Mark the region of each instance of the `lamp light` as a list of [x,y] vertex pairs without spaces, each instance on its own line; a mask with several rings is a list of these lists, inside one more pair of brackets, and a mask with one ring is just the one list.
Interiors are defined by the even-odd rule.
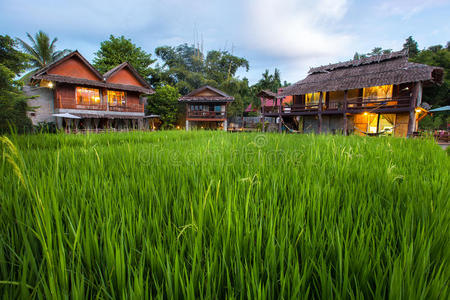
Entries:
[[362,113],[366,116],[369,114],[366,112]]
[[414,111],[417,113],[420,113],[421,111],[422,110],[418,108]]
[[49,88],[53,88],[53,84],[50,80],[50,82],[48,82],[48,86]]

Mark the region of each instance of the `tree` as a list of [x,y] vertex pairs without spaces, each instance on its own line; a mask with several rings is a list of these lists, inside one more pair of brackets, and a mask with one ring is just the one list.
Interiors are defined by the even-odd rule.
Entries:
[[[442,85],[436,85],[424,87],[422,101],[430,104],[434,108],[442,106],[449,105],[450,101],[450,51],[448,48],[441,45],[434,45],[425,50],[420,51],[417,55],[410,59],[411,61],[439,67],[444,68],[444,77]],[[443,114],[435,114],[431,117],[427,117],[419,123],[420,127],[424,129],[430,129],[445,128],[448,121]]]
[[16,39],[20,45],[25,53],[29,56],[30,66],[33,69],[22,78],[27,81],[31,74],[37,70],[42,68],[55,61],[61,58],[71,51],[67,49],[61,50],[56,50],[56,43],[59,39],[55,38],[50,42],[50,38],[47,34],[40,30],[34,37],[27,33],[27,36],[30,41],[30,44],[26,42],[19,38]]
[[102,73],[105,73],[111,69],[124,62],[129,62],[137,71],[142,77],[148,79],[148,77],[154,73],[154,71],[150,66],[157,60],[151,59],[151,54],[147,53],[139,47],[132,43],[131,39],[127,39],[123,36],[117,37],[111,34],[109,40],[104,41],[101,43],[100,50],[95,53],[95,57],[93,60],[93,66]]
[[10,37],[6,35],[4,36],[0,35],[0,133],[5,133],[9,131],[9,126],[14,126],[20,133],[31,128],[31,122],[26,113],[29,109],[27,103],[27,96],[23,95],[20,90],[21,82],[14,79],[29,67],[28,62],[29,57],[16,49],[17,43]]
[[168,85],[163,85],[165,86],[160,86],[155,89],[155,93],[149,96],[148,100],[147,111],[150,114],[155,114],[159,115],[162,122],[162,126],[166,128],[172,126],[175,122],[177,118],[178,106],[178,99],[180,95],[178,91],[175,87]]
[[416,56],[419,52],[418,43],[414,40],[412,36],[409,36],[405,41],[404,45],[403,43],[403,48],[404,50],[408,50],[409,57],[412,58]]
[[237,70],[242,67],[248,71],[249,65],[247,60],[233,55],[227,51],[219,50],[215,50],[209,51],[206,55],[193,45],[184,44],[174,47],[165,46],[156,48],[155,53],[161,60],[163,64],[157,67],[156,77],[159,82],[151,82],[155,86],[167,83],[177,87],[179,91],[182,95],[186,94],[192,90],[206,84],[219,88],[227,81],[234,81]]

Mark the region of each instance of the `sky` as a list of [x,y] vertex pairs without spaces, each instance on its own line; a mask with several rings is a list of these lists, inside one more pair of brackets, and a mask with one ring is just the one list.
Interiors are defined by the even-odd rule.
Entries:
[[276,67],[280,70],[282,79],[292,83],[304,78],[311,67],[352,59],[355,52],[366,53],[377,46],[387,49],[400,50],[406,38],[411,35],[419,44],[420,49],[439,44],[445,45],[450,39],[450,0],[369,0],[365,1],[347,0],[212,0],[163,0],[159,1],[147,0],[79,0],[75,1],[59,0],[32,1],[28,0],[0,0],[0,33],[25,39],[27,32],[33,34],[40,30],[58,39],[58,49],[76,49],[91,62],[101,43],[112,35],[118,36],[123,35],[155,57],[154,49],[159,46],[174,46],[184,43],[202,42],[204,51],[220,49],[230,51],[235,55],[246,58],[250,64],[250,71],[240,70],[238,74],[240,78],[247,77],[251,83],[256,83],[267,68],[272,73]]

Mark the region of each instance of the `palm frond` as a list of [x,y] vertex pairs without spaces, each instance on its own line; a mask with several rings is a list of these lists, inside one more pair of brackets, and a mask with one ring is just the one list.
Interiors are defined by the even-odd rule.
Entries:
[[17,38],[18,43],[19,43],[22,48],[24,52],[30,56],[30,60],[32,65],[38,67],[42,67],[42,63],[43,63],[39,54],[33,47],[21,39],[19,38]]

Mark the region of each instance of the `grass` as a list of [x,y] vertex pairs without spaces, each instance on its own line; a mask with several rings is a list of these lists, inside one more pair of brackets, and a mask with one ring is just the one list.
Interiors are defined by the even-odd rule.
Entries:
[[303,135],[253,134],[230,134],[219,132],[135,132],[93,135],[51,135],[13,136],[2,138],[0,172],[0,293],[4,298],[79,299],[147,298],[206,299],[230,298],[339,299],[367,298],[416,299],[449,299],[450,267],[449,156],[430,140]]

